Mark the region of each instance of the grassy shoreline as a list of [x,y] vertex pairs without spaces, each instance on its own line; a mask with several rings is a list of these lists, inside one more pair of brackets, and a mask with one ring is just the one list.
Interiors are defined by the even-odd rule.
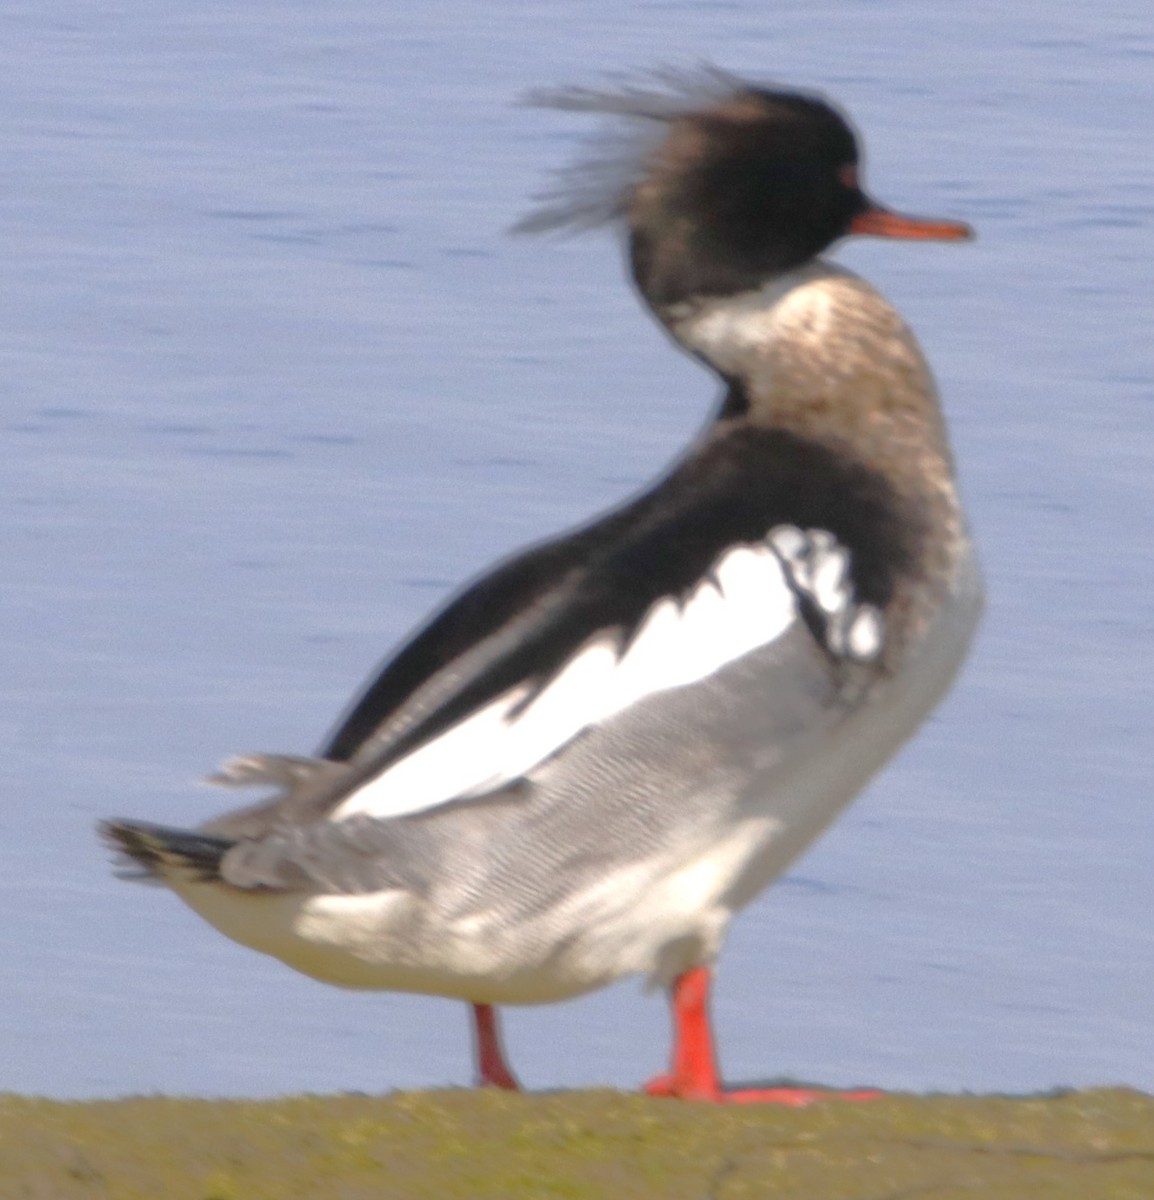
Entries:
[[889,1095],[869,1103],[825,1102],[806,1109],[685,1104],[604,1090],[528,1095],[462,1090],[371,1095],[305,1096],[258,1102],[143,1097],[109,1101],[67,1102],[0,1094],[0,1197],[33,1200],[515,1200],[916,1200],[1018,1200],[1035,1197],[1077,1200],[1150,1200],[1154,1195],[1154,1098],[1120,1087],[1027,1098]]

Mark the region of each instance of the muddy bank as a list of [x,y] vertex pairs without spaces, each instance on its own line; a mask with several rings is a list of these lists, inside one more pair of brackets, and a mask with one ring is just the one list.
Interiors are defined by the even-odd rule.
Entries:
[[1034,1098],[893,1095],[863,1105],[832,1101],[806,1109],[698,1106],[598,1090],[531,1096],[465,1091],[292,1098],[263,1102],[138,1098],[116,1101],[66,1103],[14,1096],[0,1097],[0,1197],[38,1200],[373,1200],[392,1197],[437,1200],[737,1200],[762,1197],[795,1200],[970,1200],[1154,1198],[1154,1098],[1114,1088]]

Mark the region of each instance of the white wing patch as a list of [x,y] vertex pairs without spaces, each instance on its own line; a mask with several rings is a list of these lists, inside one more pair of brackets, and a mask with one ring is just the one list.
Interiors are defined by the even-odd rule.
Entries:
[[418,812],[452,800],[483,794],[521,777],[581,733],[651,695],[698,681],[783,635],[798,618],[797,590],[808,592],[829,622],[829,649],[866,661],[880,651],[882,630],[877,610],[854,604],[849,579],[849,554],[829,533],[780,526],[761,544],[739,546],[726,552],[683,602],[668,597],[654,604],[622,655],[612,634],[602,634],[583,645],[537,696],[526,683],[509,691],[386,769],[352,793],[332,815],[334,821],[359,814],[382,818]]
[[882,614],[875,606],[855,603],[849,551],[828,531],[817,529],[804,531],[792,526],[780,526],[771,531],[767,539],[778,554],[795,587],[808,595],[817,606],[825,620],[825,645],[832,654],[863,663],[875,661],[884,647],[884,627]]

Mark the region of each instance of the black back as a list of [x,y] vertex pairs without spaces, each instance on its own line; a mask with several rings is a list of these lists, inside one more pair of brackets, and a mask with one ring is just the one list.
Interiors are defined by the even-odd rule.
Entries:
[[[706,442],[651,491],[579,531],[516,556],[463,591],[379,673],[320,752],[325,758],[350,760],[428,679],[470,653],[473,661],[427,711],[421,712],[371,760],[374,773],[441,733],[475,709],[521,683],[542,687],[586,641],[599,634],[614,632],[624,647],[652,607],[664,597],[685,597],[730,547],[760,541],[779,524],[828,530],[850,551],[856,600],[885,609],[903,577],[914,573],[925,525],[882,476],[830,448],[785,431],[726,421],[717,425]],[[473,655],[489,639],[495,652]]]

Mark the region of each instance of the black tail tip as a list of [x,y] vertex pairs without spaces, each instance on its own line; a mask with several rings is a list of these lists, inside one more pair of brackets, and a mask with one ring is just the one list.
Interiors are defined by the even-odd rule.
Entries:
[[178,875],[190,881],[208,881],[220,878],[220,863],[224,854],[234,843],[230,840],[187,830],[138,821],[119,819],[106,819],[97,823],[98,833],[117,855],[121,866],[128,868],[127,877],[138,878],[142,876],[163,877]]

